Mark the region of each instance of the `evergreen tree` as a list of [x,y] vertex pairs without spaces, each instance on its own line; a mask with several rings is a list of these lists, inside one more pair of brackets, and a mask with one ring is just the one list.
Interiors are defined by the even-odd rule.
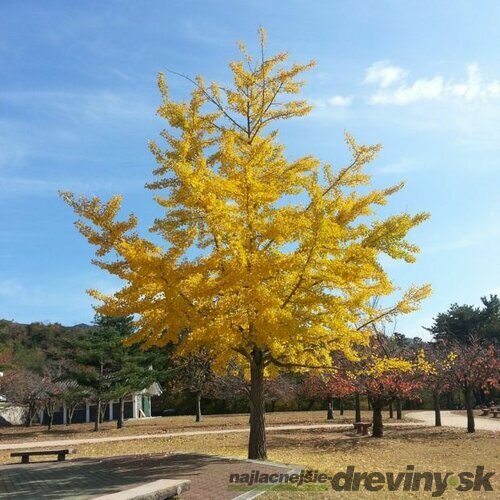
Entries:
[[472,343],[473,339],[485,340],[488,343],[500,343],[500,299],[495,295],[490,295],[490,297],[481,297],[483,308],[467,305],[452,304],[446,312],[440,313],[436,317],[432,326],[425,329],[431,332],[437,341],[441,340],[466,344]]
[[109,317],[97,315],[95,321],[96,327],[74,345],[73,365],[69,372],[69,377],[75,381],[80,387],[87,390],[96,406],[95,423],[94,429],[98,431],[106,405],[113,400],[118,399],[120,403],[117,424],[118,429],[124,426],[124,400],[127,395],[147,388],[161,376],[161,372],[153,365],[158,365],[159,355],[157,351],[153,352],[144,351],[137,345],[128,347],[123,342],[134,333],[132,317]]

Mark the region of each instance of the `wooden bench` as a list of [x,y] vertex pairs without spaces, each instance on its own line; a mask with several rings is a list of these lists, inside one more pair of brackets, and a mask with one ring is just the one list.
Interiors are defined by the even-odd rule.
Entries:
[[357,422],[353,424],[357,434],[367,435],[368,433],[368,429],[372,426],[371,422]]
[[498,410],[493,410],[492,413],[493,418],[497,418],[500,413],[500,410],[496,409]]
[[486,416],[488,415],[490,410],[487,408],[483,408],[485,409],[481,409],[482,412],[480,416]]
[[29,463],[30,456],[56,455],[57,455],[57,461],[65,461],[66,454],[71,454],[76,453],[76,449],[71,449],[67,449],[49,450],[36,450],[26,451],[14,452],[9,455],[12,457],[21,457],[21,463],[25,464]]

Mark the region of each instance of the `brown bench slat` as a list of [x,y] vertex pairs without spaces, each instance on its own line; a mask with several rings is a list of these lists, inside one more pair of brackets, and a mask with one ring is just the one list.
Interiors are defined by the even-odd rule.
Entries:
[[367,435],[368,433],[368,428],[372,426],[372,423],[370,422],[357,422],[353,424],[355,429],[358,434],[362,433],[362,435]]
[[57,461],[65,461],[66,454],[71,454],[76,453],[76,449],[68,448],[69,449],[47,450],[31,450],[14,452],[9,455],[12,457],[21,457],[21,463],[25,464],[29,462],[29,456],[57,455]]
[[74,453],[77,451],[74,449],[59,449],[57,450],[34,450],[20,451],[11,453],[11,457],[16,457],[26,455],[44,455],[53,454],[64,453],[68,454],[70,453]]

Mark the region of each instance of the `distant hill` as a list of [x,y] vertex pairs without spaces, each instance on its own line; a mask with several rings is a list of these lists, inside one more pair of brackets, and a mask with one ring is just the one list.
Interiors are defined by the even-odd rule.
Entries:
[[35,371],[39,371],[51,364],[57,364],[64,350],[70,348],[76,339],[88,333],[92,326],[84,323],[72,326],[65,326],[58,323],[49,324],[40,322],[25,324],[9,320],[0,319],[0,352],[7,351],[11,352],[16,365]]
[[72,327],[68,327],[68,328],[77,329],[89,329],[93,328],[93,326],[88,324],[82,323],[74,325]]

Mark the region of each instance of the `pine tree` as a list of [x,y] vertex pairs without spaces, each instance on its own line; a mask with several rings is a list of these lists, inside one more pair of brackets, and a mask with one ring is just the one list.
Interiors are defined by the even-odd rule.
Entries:
[[95,322],[96,327],[84,338],[76,342],[74,349],[73,365],[68,374],[69,378],[75,380],[79,387],[87,390],[96,405],[95,424],[94,430],[98,431],[103,412],[107,404],[114,399],[119,399],[119,407],[117,427],[121,429],[124,425],[124,400],[126,396],[149,387],[154,382],[161,378],[161,370],[154,369],[153,364],[156,365],[158,355],[156,351],[149,352],[141,350],[139,345],[131,346],[124,345],[124,341],[134,333],[132,317],[108,317],[97,314]]

